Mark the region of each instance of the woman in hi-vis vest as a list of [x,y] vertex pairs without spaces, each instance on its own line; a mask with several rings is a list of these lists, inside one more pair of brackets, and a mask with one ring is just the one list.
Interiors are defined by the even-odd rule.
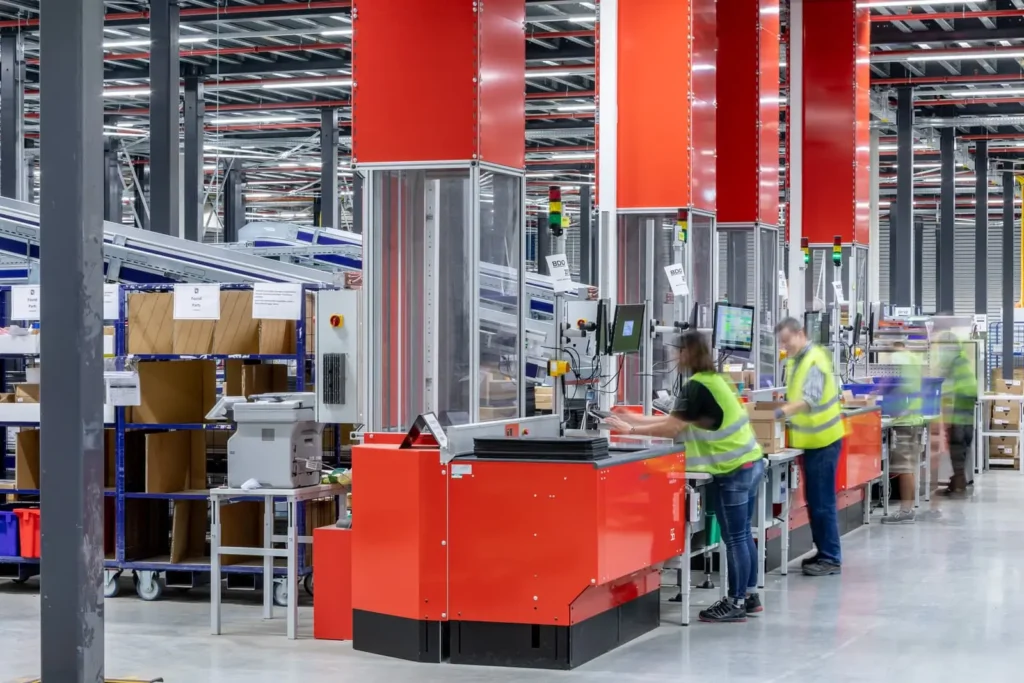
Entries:
[[757,551],[752,537],[750,521],[755,511],[759,484],[764,475],[763,455],[750,425],[747,413],[730,381],[716,372],[709,345],[704,335],[694,329],[681,335],[679,357],[680,373],[692,375],[677,397],[672,414],[663,416],[642,416],[623,414],[608,418],[607,423],[617,431],[632,434],[673,438],[686,443],[686,467],[688,472],[703,472],[711,475],[716,517],[719,521],[727,548],[729,592],[727,596],[698,615],[705,622],[744,622],[748,615],[764,610],[757,591]]

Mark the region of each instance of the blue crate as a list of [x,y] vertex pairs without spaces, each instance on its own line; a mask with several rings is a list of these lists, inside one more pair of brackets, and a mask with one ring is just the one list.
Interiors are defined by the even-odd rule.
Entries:
[[[894,391],[900,379],[896,377],[873,377],[871,383],[862,383],[846,384],[842,387],[844,391],[851,391],[855,397],[866,396],[870,394],[880,395],[882,399],[880,404],[884,415],[898,415],[906,411],[906,406],[909,400],[907,396]],[[922,402],[922,415],[939,415],[941,411],[941,390],[943,379],[926,377],[922,381],[922,391],[920,395]]]
[[923,407],[923,414],[927,416],[935,416],[941,414],[941,402],[943,378],[924,377],[923,380],[922,395]]
[[4,511],[0,511],[0,557],[16,557],[20,555],[19,544],[19,522],[17,516],[12,512]]

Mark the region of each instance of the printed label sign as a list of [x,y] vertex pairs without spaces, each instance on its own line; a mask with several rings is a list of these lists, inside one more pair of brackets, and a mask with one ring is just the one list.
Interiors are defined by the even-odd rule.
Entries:
[[672,264],[664,268],[669,284],[674,296],[687,296],[689,292],[683,267],[679,264]]
[[252,318],[260,319],[298,320],[301,316],[302,286],[298,284],[258,283],[253,285],[253,297]]
[[553,289],[557,293],[562,293],[577,290],[576,284],[572,282],[570,271],[566,254],[546,255],[549,270],[549,274],[552,280]]
[[220,318],[220,286],[216,284],[174,284],[173,318],[188,320],[216,320]]
[[11,319],[17,321],[40,321],[40,285],[14,285],[11,290]]

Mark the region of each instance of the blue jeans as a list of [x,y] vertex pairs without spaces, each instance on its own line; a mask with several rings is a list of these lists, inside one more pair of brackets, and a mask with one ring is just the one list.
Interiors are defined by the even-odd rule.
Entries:
[[813,541],[820,558],[841,565],[841,550],[837,508],[836,478],[841,448],[843,442],[841,438],[831,445],[820,449],[806,449],[803,456],[806,498]]
[[758,488],[764,475],[764,460],[757,460],[749,466],[739,468],[725,475],[715,475],[713,481],[716,516],[721,527],[722,538],[726,544],[728,572],[729,596],[740,601],[746,596],[748,588],[756,590],[758,577],[757,550],[751,532],[751,521],[756,509]]

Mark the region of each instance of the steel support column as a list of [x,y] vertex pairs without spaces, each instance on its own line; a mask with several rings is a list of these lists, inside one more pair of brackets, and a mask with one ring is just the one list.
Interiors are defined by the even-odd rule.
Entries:
[[339,229],[338,154],[339,135],[338,130],[338,110],[334,108],[323,108],[321,114],[321,227]]
[[1013,351],[1014,347],[1014,279],[1014,200],[1015,180],[1012,168],[1003,170],[1002,175],[1003,222],[1002,231],[1002,268],[1001,273],[1002,309],[1001,364],[1004,379],[1013,379],[1014,367]]
[[352,199],[351,203],[352,209],[352,221],[351,230],[356,233],[363,234],[363,213],[364,199],[363,195],[364,187],[364,177],[360,172],[354,171],[352,181]]
[[103,216],[105,220],[120,224],[122,220],[122,206],[123,188],[115,141],[110,138],[104,138],[103,170],[104,198]]
[[104,434],[103,413],[102,227],[103,193],[101,169],[103,161],[102,80],[103,0],[47,0],[41,4],[41,74],[47,86],[41,91],[42,176],[45,180],[40,200],[41,325],[52,332],[41,337],[42,369],[41,436],[41,488],[44,492],[41,525],[41,679],[50,683],[93,683],[104,680],[103,564],[104,558]]
[[140,223],[137,227],[144,229],[149,229],[150,223],[149,203],[150,191],[150,174],[149,165],[143,162],[139,162],[134,165],[134,184],[133,188],[134,194],[135,213]]
[[903,307],[911,306],[913,297],[912,285],[914,281],[913,212],[913,115],[913,89],[908,86],[898,89],[897,120],[897,181],[896,222],[890,221],[890,249],[894,257],[893,262],[895,267],[890,270],[890,304]]
[[185,78],[184,97],[184,170],[182,188],[184,212],[184,239],[200,242],[203,231],[204,177],[203,165],[204,153],[203,137],[204,133],[204,88],[202,78],[197,75],[191,75]]
[[24,156],[24,72],[25,68],[22,33],[0,35],[0,195],[7,198],[23,199],[25,195]]
[[596,254],[596,243],[592,219],[592,186],[588,184],[579,184],[580,202],[579,236],[580,254],[580,266],[579,279],[581,283],[594,285],[596,281],[593,276],[595,271],[593,260]]
[[245,224],[244,175],[241,169],[233,167],[226,171],[223,194],[224,208],[224,223],[223,242],[237,242],[239,232]]
[[178,0],[150,0],[151,53],[150,70],[150,209],[149,229],[167,235],[178,235],[180,228],[179,140],[180,136],[179,117],[180,88],[179,43],[179,11]]
[[871,133],[870,152],[870,191],[869,195],[870,209],[870,232],[868,254],[868,269],[867,300],[869,304],[880,301],[881,294],[879,281],[880,269],[880,257],[879,216],[880,212],[879,153],[880,132],[874,129]]
[[987,315],[988,307],[988,212],[989,208],[988,197],[989,170],[988,165],[988,140],[978,140],[975,144],[975,169],[976,179],[975,198],[976,202],[975,209],[975,313]]
[[[923,248],[924,224],[922,218],[915,217],[913,223],[913,298],[911,303],[916,310],[923,311]],[[897,270],[901,267],[898,263]]]
[[955,306],[954,281],[954,256],[955,204],[956,197],[955,186],[955,128],[941,128],[940,137],[941,171],[940,198],[940,225],[936,235],[937,257],[936,280],[936,312],[952,314]]

